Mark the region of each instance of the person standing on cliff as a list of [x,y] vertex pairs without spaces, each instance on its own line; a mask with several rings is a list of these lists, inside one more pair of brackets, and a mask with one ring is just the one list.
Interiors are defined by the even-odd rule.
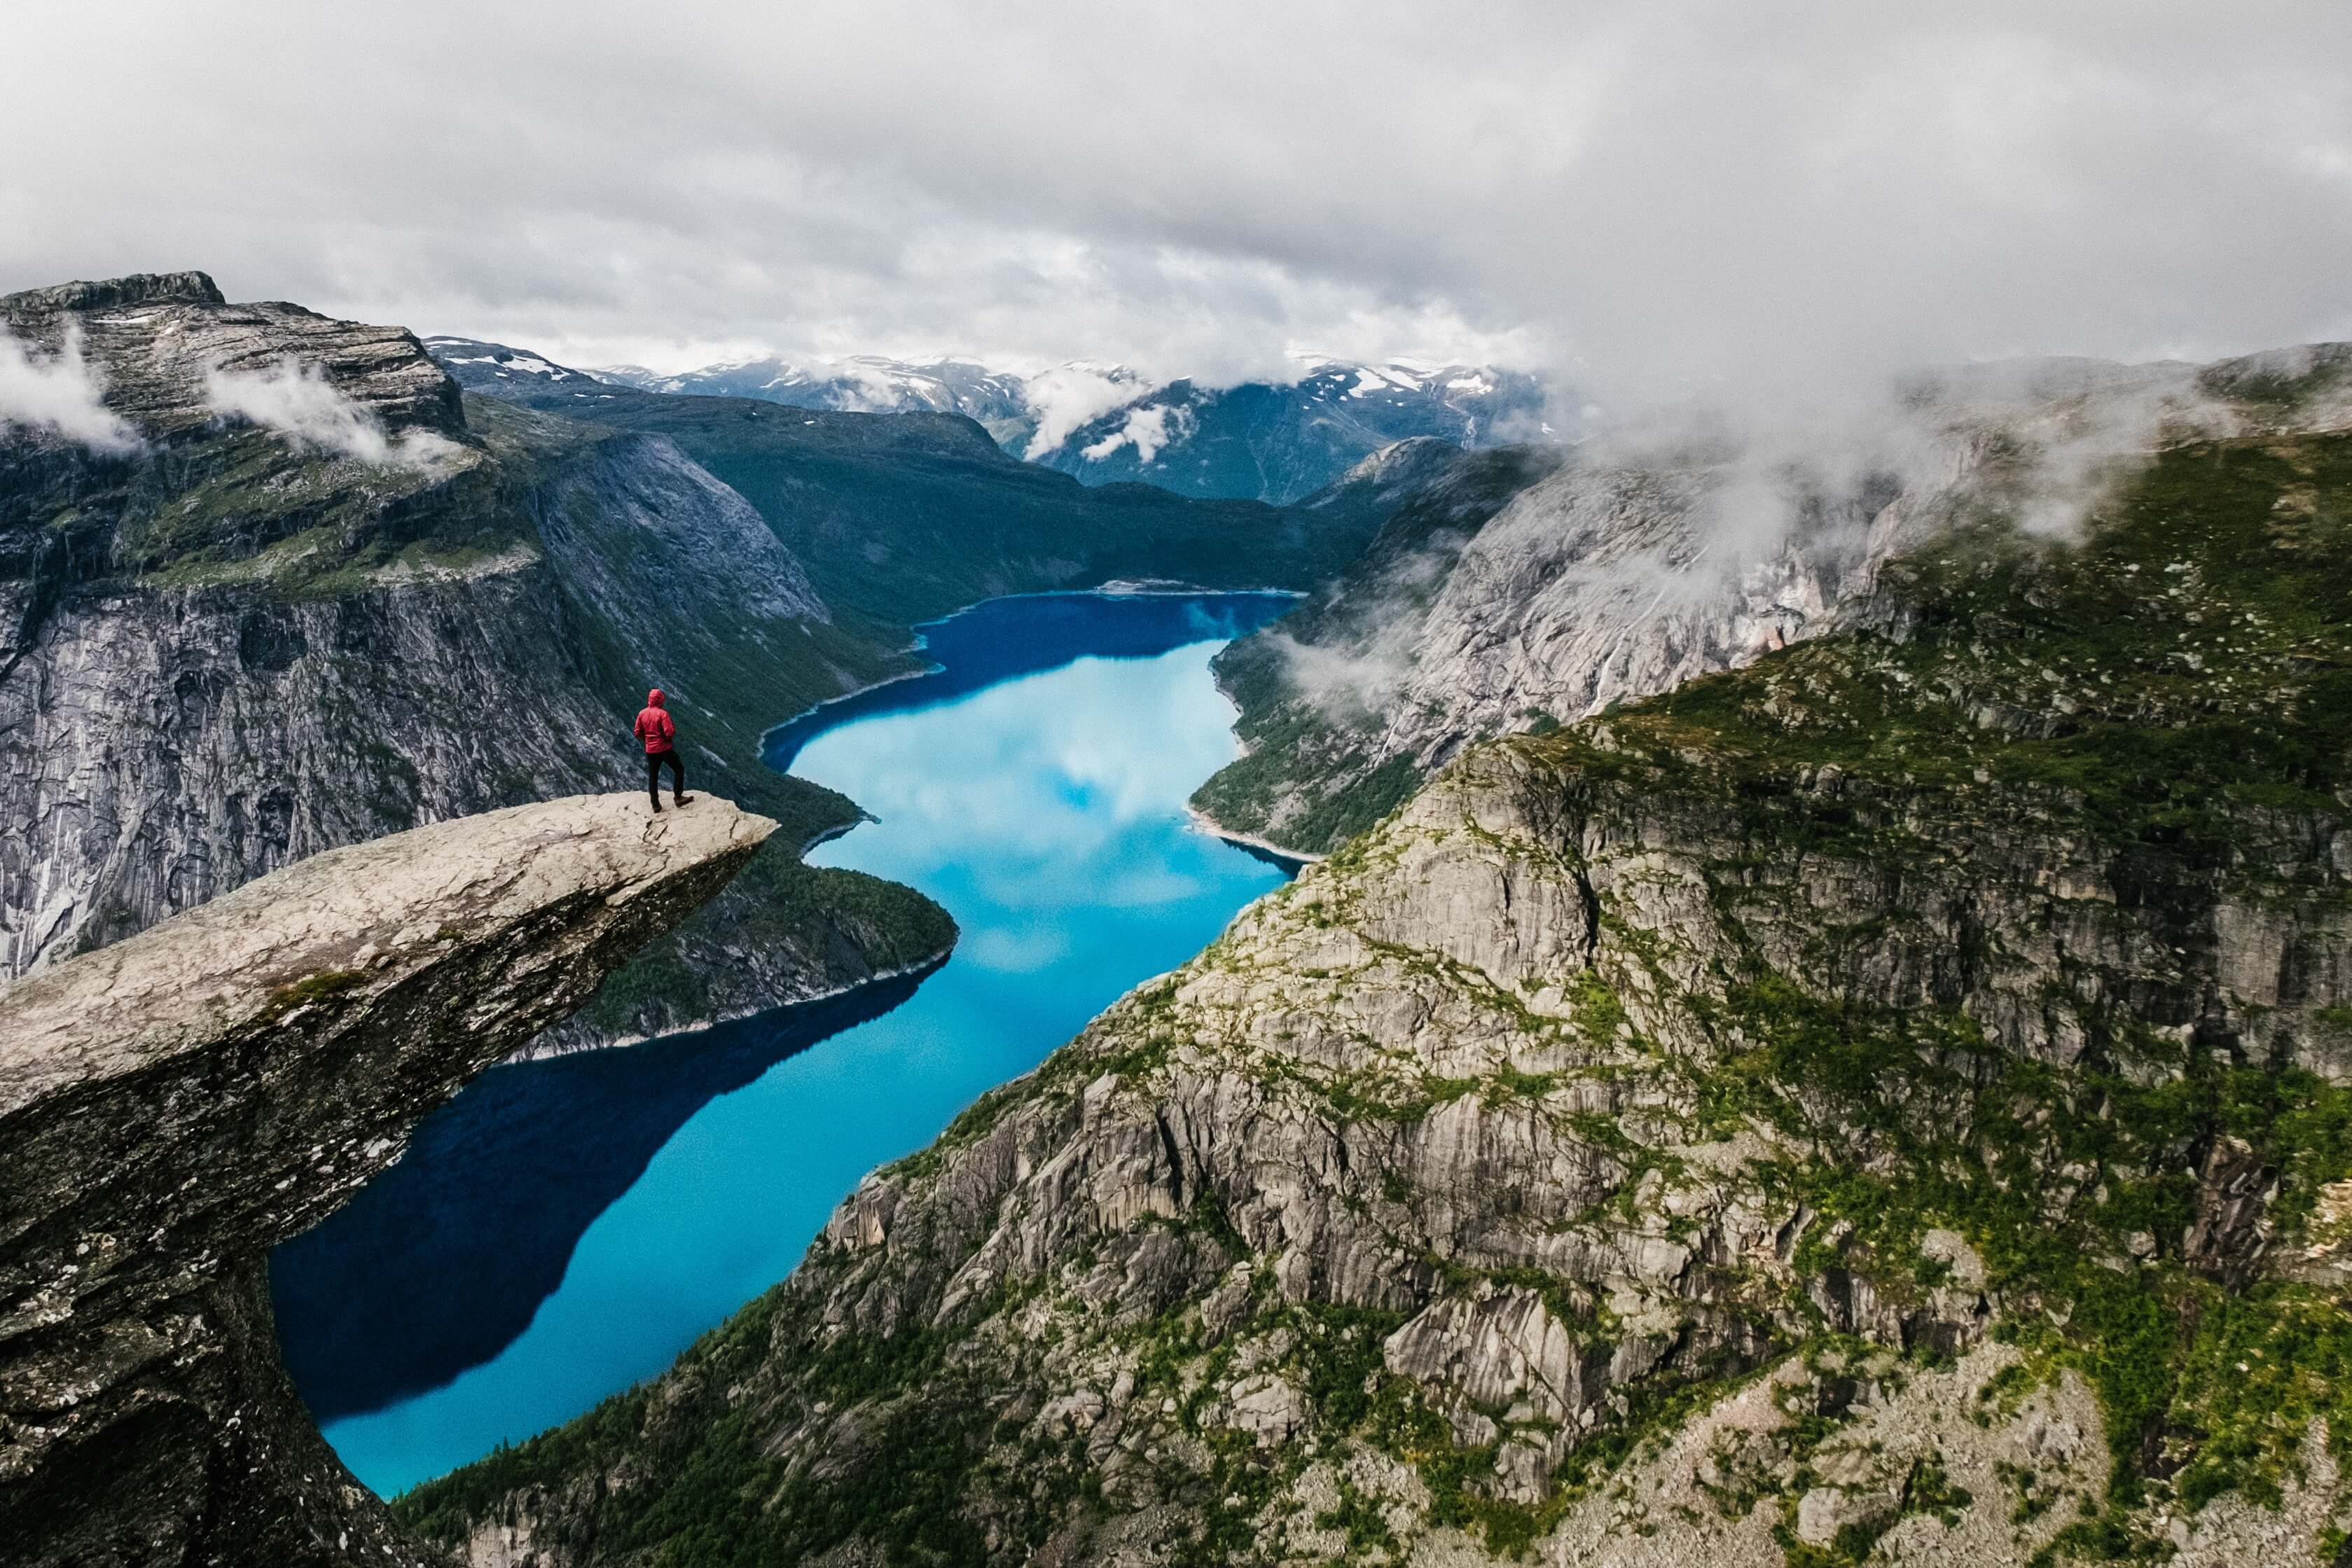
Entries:
[[646,763],[648,797],[655,813],[663,810],[657,795],[661,770],[666,765],[672,773],[673,804],[682,807],[693,799],[684,792],[684,769],[676,748],[677,726],[667,710],[665,693],[657,687],[649,691],[646,706],[635,720],[634,732],[644,745]]

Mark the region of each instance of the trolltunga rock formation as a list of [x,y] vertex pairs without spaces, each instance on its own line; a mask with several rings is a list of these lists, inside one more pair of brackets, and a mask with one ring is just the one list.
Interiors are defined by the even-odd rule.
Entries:
[[475,1073],[584,1001],[609,970],[711,896],[777,826],[713,797],[654,819],[634,795],[573,797],[443,823],[311,857],[119,943],[0,988],[0,1562],[47,1564],[414,1563],[421,1556],[321,1440],[278,1363],[266,1284],[268,1249],[320,1220],[403,1151],[409,1127]]

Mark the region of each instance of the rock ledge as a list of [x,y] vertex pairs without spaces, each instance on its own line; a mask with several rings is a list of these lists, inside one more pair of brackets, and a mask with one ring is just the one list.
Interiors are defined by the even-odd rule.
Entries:
[[326,1448],[278,1364],[266,1290],[267,1250],[319,1220],[402,1152],[409,1127],[478,1071],[580,1005],[607,973],[719,889],[777,826],[711,796],[654,819],[634,794],[574,797],[446,822],[307,859],[131,938],[0,988],[0,1562],[45,1563],[412,1562],[418,1552]]

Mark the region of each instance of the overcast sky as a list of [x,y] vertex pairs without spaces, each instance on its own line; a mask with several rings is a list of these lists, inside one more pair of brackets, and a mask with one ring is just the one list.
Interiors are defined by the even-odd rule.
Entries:
[[735,351],[959,353],[1024,366],[1085,357],[1221,380],[1279,370],[1286,350],[1528,363],[1622,395],[1727,378],[1768,390],[1916,363],[2046,352],[2198,357],[2352,333],[2352,5],[2034,0],[2032,4],[1345,3],[677,4],[12,0],[0,41],[0,288],[189,266],[211,270],[232,298],[288,298],[335,314],[518,342],[582,362],[698,363]]

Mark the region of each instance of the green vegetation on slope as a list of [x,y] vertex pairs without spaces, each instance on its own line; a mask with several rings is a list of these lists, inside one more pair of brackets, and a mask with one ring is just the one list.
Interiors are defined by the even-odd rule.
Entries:
[[1211,588],[1308,588],[1339,570],[1371,538],[1380,516],[1363,506],[1273,507],[1251,501],[1195,501],[1145,485],[1092,486],[1007,455],[971,420],[946,414],[874,415],[802,410],[746,399],[644,393],[617,388],[583,398],[561,388],[524,389],[517,400],[574,418],[667,437],[751,503],[803,565],[824,599],[854,623],[889,628],[934,618],[987,597],[1127,580],[1171,580]]
[[812,990],[840,989],[877,976],[913,970],[945,956],[957,941],[958,928],[945,909],[912,887],[847,869],[812,866],[781,851],[761,854],[738,875],[723,905],[635,956],[608,978],[576,1017],[577,1024],[609,1035],[654,1036],[669,1033],[741,1009],[743,998],[716,994],[699,954],[706,944],[761,956],[765,967],[788,971]]
[[[2081,546],[2032,542],[1981,514],[1885,572],[1885,632],[1813,642],[1520,748],[1570,778],[1725,804],[1747,838],[1927,886],[1970,824],[2001,823],[2096,844],[2126,902],[2190,945],[2221,896],[2285,909],[2339,904],[2304,847],[2342,820],[2352,779],[2352,437],[2201,444],[2168,452],[2125,486]],[[2352,1334],[2333,1286],[2257,1270],[2244,1238],[2184,1246],[2200,1216],[2200,1171],[2218,1157],[2277,1186],[2269,1257],[2289,1255],[2323,1187],[2352,1174],[2352,1092],[2212,1026],[2158,1030],[2141,1010],[2053,993],[2084,1040],[2079,1061],[2051,1064],[2000,1049],[1962,1014],[1829,1003],[1798,989],[1752,948],[1723,1006],[1705,1003],[1722,1054],[1697,1072],[1693,1096],[1725,1124],[1759,1116],[1811,1155],[1780,1177],[1843,1241],[1801,1256],[1801,1267],[1901,1278],[1930,1227],[1957,1228],[1982,1252],[2008,1309],[2000,1331],[2042,1368],[2074,1367],[2099,1391],[2116,1464],[2108,1511],[2062,1533],[2056,1553],[2093,1560],[2156,1552],[2130,1511],[2163,1499],[2194,1510],[2228,1491],[2276,1504],[2314,1417],[2324,1417],[2338,1459],[2352,1459]],[[1813,976],[1839,975],[1888,931],[1822,929],[1805,960]],[[1739,929],[1741,864],[1712,867],[1727,926]],[[2352,1039],[2322,1015],[2304,1048],[2339,1061]],[[2164,978],[2151,973],[2147,1001],[2164,1009]]]
[[[1948,537],[1885,568],[1881,594],[1896,603],[1887,632],[1802,643],[1744,670],[1701,680],[1610,720],[1609,729],[1661,759],[1691,753],[1683,771],[1751,779],[1759,790],[1801,768],[1832,766],[1857,777],[1990,800],[2032,790],[2101,835],[2208,862],[2229,858],[2248,810],[2337,811],[2352,764],[2352,439],[2331,435],[2202,444],[2168,450],[2125,488],[2081,546],[2037,543],[2004,528],[1997,512],[1963,520]],[[1554,750],[1594,768],[1612,766],[1577,729],[1561,733]]]
[[[1108,1027],[983,1102],[898,1173],[911,1184],[898,1212],[946,1202],[958,1159],[1011,1117],[1068,1115],[1103,1073],[1147,1094],[1187,1051],[1223,1052],[1267,1102],[1308,1094],[1360,1160],[1467,1094],[1538,1112],[1580,1062],[1642,1090],[1640,1112],[1564,1121],[1613,1186],[1596,1224],[1643,1218],[1643,1178],[1684,1179],[1673,1147],[1767,1134],[1746,1177],[1769,1212],[1801,1214],[1786,1268],[1705,1263],[1696,1281],[1752,1350],[1629,1385],[1535,1504],[1507,1500],[1494,1484],[1502,1439],[1470,1443],[1378,1350],[1401,1316],[1286,1305],[1215,1200],[1126,1229],[1164,1231],[1213,1281],[1247,1261],[1248,1301],[1210,1336],[1196,1295],[1139,1319],[1110,1313],[1081,1290],[1108,1239],[1075,1242],[1002,1299],[933,1316],[937,1280],[903,1281],[907,1310],[829,1335],[826,1294],[852,1265],[829,1252],[688,1355],[671,1382],[404,1499],[403,1517],[443,1542],[536,1490],[573,1542],[656,1563],[789,1561],[860,1537],[898,1564],[972,1561],[975,1499],[1011,1531],[992,1551],[1009,1556],[1104,1510],[1098,1464],[982,1414],[1019,1404],[1050,1340],[1112,1342],[1135,1354],[1138,1410],[1168,1412],[1151,1485],[1195,1521],[1181,1552],[1202,1563],[1247,1555],[1262,1510],[1308,1462],[1298,1441],[1263,1447],[1206,1417],[1240,1342],[1281,1347],[1276,1367],[1311,1396],[1322,1455],[1370,1448],[1412,1469],[1431,1518],[1510,1556],[1688,1417],[1791,1355],[1811,1380],[1786,1404],[1788,1468],[1726,1484],[1726,1518],[1770,1499],[1797,1568],[1846,1568],[1869,1557],[1898,1515],[1874,1516],[1812,1546],[1788,1533],[1817,1453],[1849,1416],[1814,1396],[1860,1357],[1891,1385],[1949,1362],[1955,1333],[1927,1311],[1953,1268],[1926,1246],[1930,1230],[1956,1231],[1979,1255],[2017,1365],[1979,1392],[1981,1416],[2070,1370],[2097,1392],[2114,1469],[2105,1494],[2069,1509],[2044,1560],[2161,1560],[2153,1519],[2231,1496],[2275,1505],[2300,1479],[2312,1421],[2352,1461],[2352,1346],[2336,1247],[2352,1222],[2328,1188],[2352,1176],[2352,1092],[2305,1064],[2352,1061],[2346,1009],[2231,1011],[2210,997],[2211,925],[2224,904],[2290,923],[2341,919],[2341,878],[2326,871],[2352,783],[2352,436],[2212,443],[2168,452],[2122,486],[2079,545],[2021,538],[1989,506],[1885,572],[1867,630],[1803,644],[1603,718],[1473,754],[1464,771],[1525,777],[1530,796],[1699,856],[1704,932],[1633,925],[1634,910],[1596,898],[1606,972],[1579,971],[1567,1016],[1538,1017],[1449,957],[1368,943],[1375,962],[1423,971],[1537,1047],[1573,1042],[1569,1069],[1453,1078],[1328,1042],[1310,1059],[1230,1041],[1164,982],[1127,999]],[[2052,930],[2073,900],[2127,943],[2061,956],[2011,1040],[1959,1003],[2033,966],[2002,946],[2042,930],[1971,925],[1964,905],[2064,871],[2072,856],[2114,895],[2045,891]],[[1309,933],[1369,925],[1350,902],[1400,849],[1383,828],[1276,904]],[[1585,1281],[1430,1260],[1442,1288],[1533,1290],[1592,1344],[1616,1332]],[[1853,1340],[1829,1308],[1857,1281],[1922,1331],[1900,1357]],[[1375,1504],[1345,1490],[1316,1522],[1377,1561],[1396,1534]],[[1934,966],[1928,1005],[1888,1005],[1864,984],[1905,952]],[[1910,1470],[1901,1509],[1942,1517],[1979,1505],[1936,1466]],[[1423,1196],[1390,1168],[1350,1192],[1407,1228]],[[1802,915],[1803,891],[1855,884],[1879,915],[1845,924]],[[1357,977],[1318,967],[1280,977],[1303,1009]],[[794,1446],[845,1409],[865,1437],[848,1451]],[[2057,1524],[2048,1488],[2020,1476],[2016,1519]],[[1636,995],[1678,1038],[1645,1039],[1625,998]],[[1575,852],[1513,841],[1517,864]],[[877,1310],[892,1283],[868,1275],[858,1302]],[[1221,945],[1195,972],[1237,962]]]

